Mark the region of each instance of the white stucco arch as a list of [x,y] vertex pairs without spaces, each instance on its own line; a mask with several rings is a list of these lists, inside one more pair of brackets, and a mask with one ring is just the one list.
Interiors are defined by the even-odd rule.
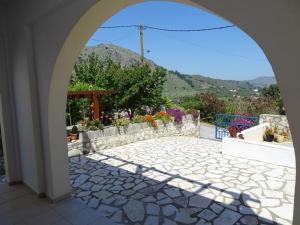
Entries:
[[[115,1],[107,0],[95,1],[91,0],[84,3],[76,3],[80,10],[72,11],[71,19],[67,16],[68,7],[62,8],[58,14],[60,18],[68,20],[65,24],[54,24],[57,19],[49,17],[35,26],[36,30],[44,30],[40,26],[46,22],[55,25],[54,30],[59,32],[58,37],[53,39],[55,48],[48,53],[44,52],[42,58],[37,60],[37,73],[44,73],[47,80],[44,84],[45,89],[41,88],[40,93],[42,100],[41,109],[43,113],[42,122],[43,144],[45,159],[45,169],[47,176],[47,188],[46,192],[49,197],[55,199],[61,197],[69,192],[68,167],[66,152],[65,129],[65,106],[69,77],[75,60],[87,40],[101,23],[118,11],[129,5],[141,2],[143,0],[129,0]],[[294,141],[297,169],[299,169],[300,139],[300,122],[297,117],[300,113],[300,106],[296,104],[300,96],[299,80],[297,76],[300,53],[300,31],[298,27],[300,20],[300,6],[297,0],[286,1],[278,0],[253,0],[249,1],[231,0],[226,1],[220,0],[180,0],[176,2],[191,4],[197,7],[204,8],[230,21],[238,26],[256,41],[264,51],[272,66],[283,95]],[[296,191],[295,200],[295,210],[300,204],[300,199]],[[294,224],[300,223],[300,217],[294,212]],[[46,38],[51,32],[47,30],[41,40]],[[42,64],[49,60],[45,70]],[[300,188],[297,183],[296,190]],[[300,175],[297,172],[297,180]],[[269,10],[272,5],[272,11]],[[39,48],[37,43],[37,52]]]

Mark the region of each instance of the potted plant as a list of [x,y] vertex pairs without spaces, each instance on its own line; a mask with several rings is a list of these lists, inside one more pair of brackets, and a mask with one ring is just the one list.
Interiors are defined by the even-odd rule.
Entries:
[[71,130],[71,131],[69,135],[70,135],[70,139],[73,140],[77,140],[78,138],[78,130],[77,126],[74,125]]
[[279,134],[275,134],[275,137],[274,138],[276,142],[280,143],[284,142],[285,137],[283,136],[285,135]]
[[264,136],[264,140],[268,142],[273,142],[274,138],[274,129],[272,128],[266,128]]
[[229,126],[227,129],[230,135],[230,137],[236,138],[238,133],[239,132],[237,128],[233,126]]

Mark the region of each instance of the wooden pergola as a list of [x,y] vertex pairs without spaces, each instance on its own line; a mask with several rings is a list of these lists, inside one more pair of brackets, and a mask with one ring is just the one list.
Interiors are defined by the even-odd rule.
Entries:
[[68,94],[68,98],[88,98],[92,100],[92,111],[93,111],[92,115],[93,119],[100,119],[100,103],[98,97],[104,95],[110,94],[114,94],[117,93],[113,90],[90,90],[86,91],[69,91]]

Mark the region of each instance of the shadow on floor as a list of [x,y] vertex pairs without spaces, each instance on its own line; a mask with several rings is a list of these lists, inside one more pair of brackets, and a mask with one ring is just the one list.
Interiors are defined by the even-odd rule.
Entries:
[[168,225],[179,224],[204,225],[224,225],[243,224],[248,225],[263,224],[267,225],[272,224],[279,224],[271,219],[258,216],[257,210],[253,206],[260,203],[259,199],[254,198],[246,193],[240,192],[240,193],[217,187],[210,183],[203,183],[199,180],[189,179],[179,174],[174,174],[159,170],[153,167],[148,167],[126,160],[99,153],[88,156],[74,157],[70,159],[70,171],[71,185],[73,189],[73,196],[79,199],[90,207],[94,208],[112,220],[121,224],[143,224],[147,225],[162,224]]

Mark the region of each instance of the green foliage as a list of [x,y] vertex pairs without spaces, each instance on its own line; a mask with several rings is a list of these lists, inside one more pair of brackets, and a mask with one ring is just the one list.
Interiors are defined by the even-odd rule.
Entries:
[[130,120],[128,118],[124,117],[123,117],[121,118],[120,118],[113,120],[113,125],[117,127],[126,126],[128,126],[130,124]]
[[85,118],[84,122],[84,126],[89,130],[98,130],[98,129],[102,130],[104,129],[104,125],[102,123],[99,119],[93,120],[87,119],[89,118]]
[[266,136],[274,135],[275,131],[273,128],[266,128],[265,133]]
[[285,113],[283,102],[283,100],[281,94],[281,93],[277,84],[273,84],[268,87],[263,88],[262,91],[261,90],[263,96],[269,98],[274,99],[272,100],[276,101],[279,113],[284,115]]
[[100,90],[102,89],[96,86],[96,85],[85,83],[78,81],[76,82],[71,84],[68,89],[70,90],[68,91],[80,91],[95,90]]
[[214,119],[215,113],[225,113],[226,108],[226,104],[224,100],[221,100],[217,98],[217,96],[212,93],[208,93],[203,93],[198,95],[198,97],[201,103],[200,114],[201,114],[201,118],[202,120],[210,123],[214,122]]
[[127,111],[131,119],[133,116],[135,111],[145,106],[156,108],[162,104],[164,100],[162,96],[163,86],[165,81],[166,71],[165,69],[158,67],[152,69],[146,64],[136,64],[124,67],[123,67],[118,63],[113,62],[110,58],[101,59],[96,54],[92,53],[86,59],[82,59],[76,63],[71,79],[70,88],[88,88],[89,91],[91,88],[98,89],[108,89],[116,91],[116,95],[112,96],[101,96],[101,105],[105,111],[120,110]]
[[162,121],[164,125],[165,124],[166,124],[172,121],[171,115],[166,112],[160,111],[162,112],[157,112],[154,116],[155,119],[158,120]]
[[77,126],[73,126],[71,130],[72,135],[73,134],[77,134],[78,133],[78,129]]
[[141,115],[135,115],[132,120],[133,123],[140,123],[144,122],[144,117]]
[[171,99],[167,97],[164,96],[162,99],[163,100],[162,104],[167,108],[165,109],[169,109],[175,107],[175,105]]
[[89,99],[68,99],[67,102],[67,118],[66,116],[67,125],[69,125],[76,124],[76,123],[84,118],[88,117],[90,115],[91,109],[90,107],[91,103]]
[[235,97],[235,98],[228,100],[226,106],[226,113],[232,114],[243,113],[250,115],[271,114],[276,114],[278,113],[278,109],[276,101],[274,101],[274,99],[270,97],[243,97],[239,98]]
[[98,127],[94,126],[90,126],[88,129],[91,131],[95,131],[98,130]]
[[180,97],[178,101],[178,105],[186,110],[191,109],[200,109],[201,107],[201,102],[200,102],[198,97],[196,96],[182,96],[184,97]]

